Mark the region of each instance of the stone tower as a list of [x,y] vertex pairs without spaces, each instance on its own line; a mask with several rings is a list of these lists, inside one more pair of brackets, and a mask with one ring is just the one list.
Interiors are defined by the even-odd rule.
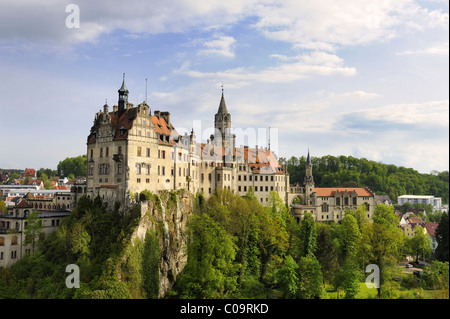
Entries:
[[222,145],[224,153],[222,155],[224,165],[226,164],[230,164],[233,162],[233,158],[235,146],[235,135],[231,133],[231,114],[228,112],[224,97],[223,88],[222,86],[222,94],[218,110],[215,116],[214,124],[215,130],[215,135],[214,137],[215,145]]
[[216,131],[219,130],[221,134],[222,141],[225,141],[225,134],[227,133],[227,129],[229,130],[231,127],[231,116],[227,109],[222,88],[222,94],[220,102],[218,111],[215,115],[215,119],[214,123]]
[[312,172],[313,166],[311,162],[309,150],[308,149],[308,153],[306,161],[304,184],[305,190],[305,203],[308,204],[312,204],[311,194],[314,192],[314,183],[313,176]]

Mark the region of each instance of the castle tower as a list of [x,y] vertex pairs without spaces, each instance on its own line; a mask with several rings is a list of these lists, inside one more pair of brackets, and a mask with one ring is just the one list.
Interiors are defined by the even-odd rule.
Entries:
[[223,90],[223,86],[222,88],[222,93],[221,100],[219,106],[218,112],[215,114],[215,118],[214,125],[216,130],[219,130],[222,136],[222,141],[225,141],[225,135],[228,129],[232,128],[231,127],[231,116],[227,109],[224,97]]
[[128,94],[129,92],[125,84],[125,72],[123,75],[123,82],[121,87],[118,91],[119,95],[118,106],[118,113],[119,119],[125,111],[126,111],[128,103]]
[[309,150],[308,148],[308,153],[306,161],[304,184],[305,192],[305,200],[307,204],[312,204],[311,194],[314,192],[314,183],[312,171],[313,167],[313,165],[310,158]]

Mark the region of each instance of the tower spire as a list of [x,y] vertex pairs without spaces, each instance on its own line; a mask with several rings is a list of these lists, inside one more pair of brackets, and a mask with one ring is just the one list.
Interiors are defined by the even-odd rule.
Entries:
[[125,73],[123,73],[123,80],[121,88],[118,91],[119,95],[118,108],[119,113],[119,117],[126,111],[128,104],[128,94],[129,92],[125,84]]

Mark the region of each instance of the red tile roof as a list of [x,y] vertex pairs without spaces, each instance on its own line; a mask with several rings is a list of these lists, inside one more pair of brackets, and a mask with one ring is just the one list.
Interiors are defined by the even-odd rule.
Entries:
[[[130,102],[126,111],[119,117],[117,112],[109,112],[108,114],[110,117],[112,126],[115,131],[115,135],[114,140],[124,140],[128,138],[128,131],[132,128],[133,122],[137,115],[138,107],[133,107]],[[154,125],[156,133],[162,134],[170,136],[174,130],[176,134],[176,132],[172,124],[166,122],[163,117],[151,116],[151,120]],[[88,137],[88,144],[95,143],[96,137],[93,133],[96,127],[98,127],[104,115],[103,113],[97,113],[98,115],[95,120],[92,128],[91,133]],[[160,141],[160,144],[172,145],[175,144],[171,139],[169,143]],[[122,129],[122,135],[120,134]],[[178,136],[178,132],[176,135]]]
[[421,217],[410,217],[409,220],[410,223],[413,224],[423,224],[423,219],[422,221]]
[[23,174],[24,177],[28,176],[31,177],[35,177],[36,175],[36,170],[34,169],[29,169],[27,168]]
[[375,195],[367,189],[365,188],[321,188],[315,187],[314,190],[320,198],[321,197],[326,197],[335,196],[336,192],[343,193],[346,191],[350,194],[354,192],[355,191],[358,197],[372,197]]
[[436,230],[439,225],[439,223],[426,223],[425,226],[425,228],[430,236],[435,237],[435,232]]
[[18,208],[32,208],[34,207],[30,205],[24,200],[23,200],[15,207]]

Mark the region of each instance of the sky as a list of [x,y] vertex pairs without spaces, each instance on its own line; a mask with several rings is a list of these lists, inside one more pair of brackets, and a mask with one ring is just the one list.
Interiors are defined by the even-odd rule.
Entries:
[[[146,99],[152,111],[170,111],[172,123],[180,134],[195,127],[197,140],[207,141],[223,90],[233,129],[258,131],[256,145],[267,148],[270,126],[270,145],[279,157],[306,156],[309,148],[312,157],[344,155],[412,168],[422,173],[449,170],[449,5],[447,1],[389,0],[284,1],[264,0],[236,0],[218,1],[170,0],[160,1],[138,0],[124,1],[0,0],[0,168],[55,168],[60,160],[86,153],[86,141],[96,112],[102,110],[106,100],[109,106],[116,105],[124,72],[131,104],[137,105]],[[237,146],[249,142],[238,138]]]

